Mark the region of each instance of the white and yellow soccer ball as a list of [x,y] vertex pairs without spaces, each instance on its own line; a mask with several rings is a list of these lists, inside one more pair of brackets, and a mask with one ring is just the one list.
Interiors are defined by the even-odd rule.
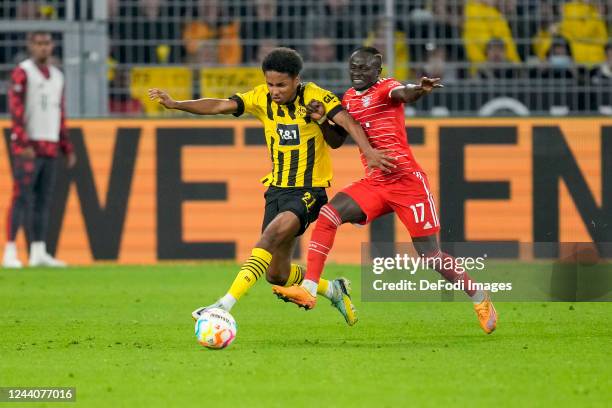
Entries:
[[222,349],[228,347],[235,339],[237,331],[237,325],[235,320],[229,312],[219,308],[212,308],[204,311],[195,324],[195,334],[199,343],[206,348],[215,349]]

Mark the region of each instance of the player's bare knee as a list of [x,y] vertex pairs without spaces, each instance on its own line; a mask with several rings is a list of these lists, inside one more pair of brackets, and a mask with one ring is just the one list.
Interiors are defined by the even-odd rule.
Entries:
[[285,242],[294,238],[300,226],[299,221],[293,213],[286,212],[281,214],[271,223],[266,228],[262,234],[256,246],[265,249],[270,252],[273,253]]
[[364,221],[366,217],[359,205],[347,194],[340,192],[325,206],[331,207],[340,218],[342,223],[356,223]]
[[271,253],[274,253],[278,248],[282,242],[283,242],[284,238],[281,234],[277,233],[275,229],[266,229],[260,238],[256,245],[256,247],[262,248],[266,250]]
[[434,234],[430,236],[418,237],[413,237],[412,241],[414,247],[418,254],[422,257],[431,257],[440,252],[440,247],[438,243],[437,238]]

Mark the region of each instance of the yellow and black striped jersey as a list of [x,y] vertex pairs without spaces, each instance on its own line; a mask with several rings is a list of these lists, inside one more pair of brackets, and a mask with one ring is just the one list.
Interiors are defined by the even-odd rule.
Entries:
[[296,98],[293,102],[285,105],[278,105],[273,101],[266,85],[260,85],[245,93],[233,95],[230,99],[235,100],[238,104],[238,110],[233,115],[239,116],[246,112],[255,116],[263,123],[265,136],[270,153],[272,164],[272,171],[261,181],[266,185],[271,185],[279,187],[329,187],[333,175],[329,151],[321,130],[318,124],[307,116],[306,104],[314,99],[323,103],[329,119],[342,109],[341,102],[332,92],[323,89],[312,83],[301,83]]

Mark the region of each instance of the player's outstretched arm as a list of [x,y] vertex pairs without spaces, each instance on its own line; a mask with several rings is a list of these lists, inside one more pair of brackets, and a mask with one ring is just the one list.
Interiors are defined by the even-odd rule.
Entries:
[[194,100],[176,101],[166,92],[156,88],[148,89],[148,95],[151,100],[156,100],[163,106],[168,109],[173,109],[185,111],[193,114],[204,115],[227,114],[231,114],[236,112],[238,108],[238,105],[236,101],[228,99],[221,99],[205,98]]
[[443,88],[443,86],[440,82],[440,78],[432,78],[422,77],[419,85],[408,84],[402,88],[394,89],[391,94],[391,98],[396,101],[404,103],[412,103],[421,98],[421,97],[430,93],[437,88]]

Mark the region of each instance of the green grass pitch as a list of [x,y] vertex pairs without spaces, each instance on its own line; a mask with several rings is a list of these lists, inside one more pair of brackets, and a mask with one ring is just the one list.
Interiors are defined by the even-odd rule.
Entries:
[[482,333],[469,303],[360,303],[359,298],[359,267],[330,265],[327,277],[347,276],[352,279],[361,321],[354,327],[347,327],[339,314],[322,297],[317,308],[308,312],[275,299],[267,282],[260,282],[232,311],[238,323],[238,338],[230,348],[220,351],[204,350],[195,340],[190,312],[196,307],[211,302],[224,293],[238,267],[232,264],[73,267],[66,270],[25,269],[20,271],[0,270],[0,386],[76,386],[77,403],[46,403],[53,407],[166,407],[211,406],[288,407],[512,406],[609,406],[612,396],[612,305],[604,303],[497,303],[500,320],[497,332],[489,336]]

